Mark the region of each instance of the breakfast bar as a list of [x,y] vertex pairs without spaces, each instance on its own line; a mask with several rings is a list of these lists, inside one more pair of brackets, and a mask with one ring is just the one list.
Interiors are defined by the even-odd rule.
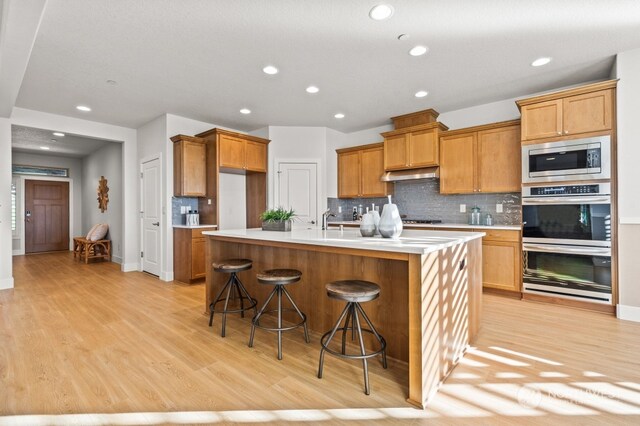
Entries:
[[[244,258],[253,260],[253,268],[237,274],[252,295],[261,302],[267,297],[269,289],[257,284],[256,273],[273,268],[293,268],[302,272],[300,283],[290,290],[301,311],[306,313],[309,330],[317,334],[310,344],[317,344],[317,337],[332,327],[344,305],[326,297],[325,285],[331,281],[351,279],[373,281],[381,287],[380,297],[369,304],[367,312],[373,323],[386,340],[388,356],[408,363],[409,377],[408,402],[423,408],[478,334],[481,314],[482,262],[481,232],[425,231],[405,231],[398,240],[360,237],[359,230],[323,230],[312,228],[281,232],[250,229],[203,232],[207,237],[206,253],[207,265],[224,258]],[[225,277],[208,269],[206,283],[206,310],[220,288],[225,285]],[[293,316],[284,319],[293,322]]]

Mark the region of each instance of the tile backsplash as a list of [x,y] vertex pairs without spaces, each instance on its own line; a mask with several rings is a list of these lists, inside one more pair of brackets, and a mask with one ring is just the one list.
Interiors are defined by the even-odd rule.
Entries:
[[[454,195],[440,195],[439,180],[435,179],[427,179],[403,182],[396,182],[392,201],[397,204],[401,215],[416,219],[440,219],[445,223],[464,224],[468,223],[469,213],[472,207],[477,206],[481,209],[482,221],[488,212],[493,218],[494,225],[521,225],[521,193],[486,193]],[[352,220],[352,207],[361,205],[365,208],[373,203],[380,206],[382,212],[382,204],[387,203],[387,198],[358,198],[348,199],[328,198],[328,207],[337,217],[329,220]],[[496,204],[503,204],[503,213],[496,213]],[[460,204],[466,204],[466,213],[460,213]],[[342,206],[342,213],[338,214],[338,206]]]
[[184,197],[172,197],[172,225],[186,225],[186,215],[181,213],[181,206],[187,206],[191,210],[198,210],[198,198]]

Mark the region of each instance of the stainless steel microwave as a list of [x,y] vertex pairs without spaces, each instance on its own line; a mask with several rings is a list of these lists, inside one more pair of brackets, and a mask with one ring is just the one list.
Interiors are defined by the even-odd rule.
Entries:
[[611,148],[610,135],[589,138],[527,145],[522,146],[522,183],[535,183],[603,179],[611,179]]

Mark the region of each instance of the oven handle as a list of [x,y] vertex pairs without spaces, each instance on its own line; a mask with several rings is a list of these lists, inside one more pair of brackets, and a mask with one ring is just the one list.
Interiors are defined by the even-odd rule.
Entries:
[[606,248],[574,247],[555,245],[533,244],[527,243],[523,243],[523,251],[531,251],[555,253],[566,254],[591,255],[609,257],[611,256],[611,248]]
[[611,196],[579,196],[577,197],[532,197],[530,198],[526,197],[522,199],[522,205],[543,205],[554,204],[558,205],[567,204],[611,204]]

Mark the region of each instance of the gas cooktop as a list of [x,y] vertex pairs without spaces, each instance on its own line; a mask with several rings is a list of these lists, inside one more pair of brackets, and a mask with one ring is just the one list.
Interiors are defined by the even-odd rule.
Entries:
[[436,219],[411,219],[403,218],[402,221],[405,224],[437,224],[442,223],[442,220]]

